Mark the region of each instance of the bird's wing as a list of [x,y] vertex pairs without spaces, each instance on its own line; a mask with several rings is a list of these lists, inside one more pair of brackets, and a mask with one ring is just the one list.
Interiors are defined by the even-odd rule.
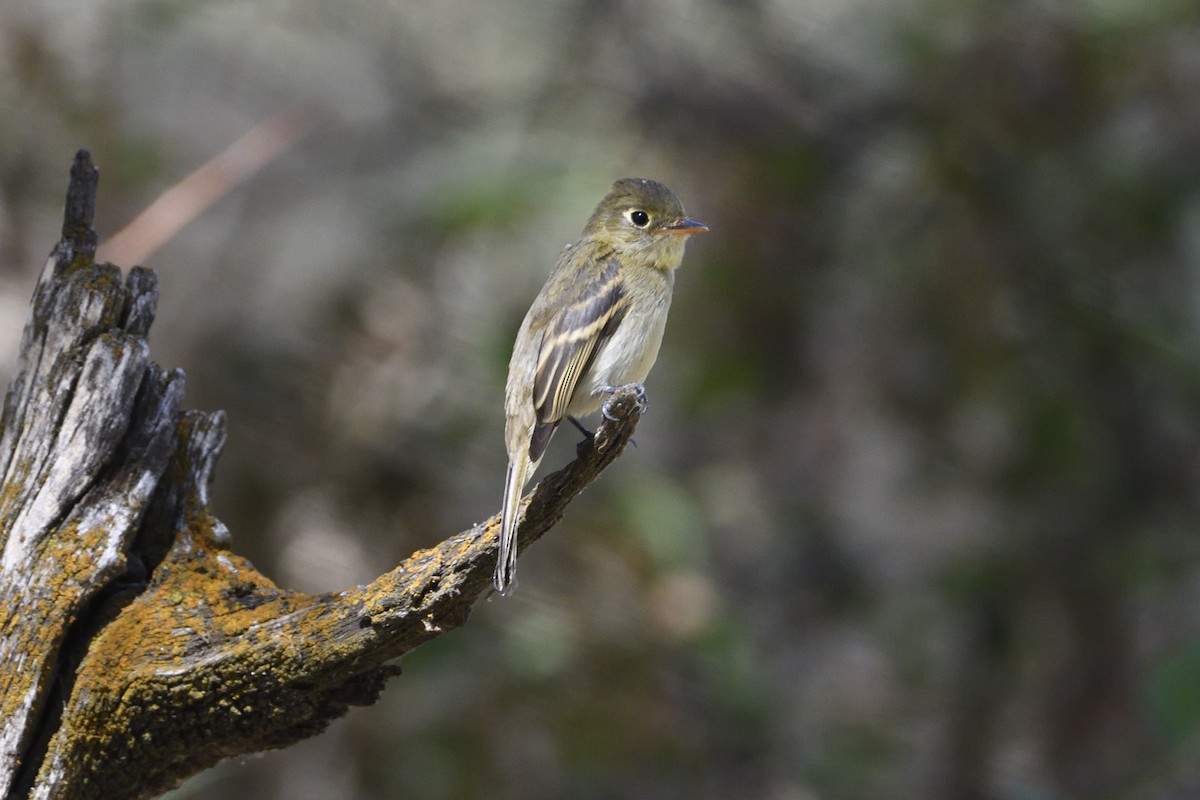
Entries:
[[566,414],[566,410],[582,376],[586,373],[602,342],[614,332],[625,314],[627,304],[618,261],[610,258],[574,301],[557,311],[544,330],[534,376],[532,397],[536,418],[530,445],[530,458],[536,461],[544,450],[554,429]]

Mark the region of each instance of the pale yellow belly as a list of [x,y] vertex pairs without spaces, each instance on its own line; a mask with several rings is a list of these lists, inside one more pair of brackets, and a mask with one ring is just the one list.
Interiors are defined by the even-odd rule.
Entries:
[[568,415],[578,417],[596,412],[607,396],[604,389],[631,383],[640,383],[645,380],[657,357],[665,328],[669,298],[649,314],[639,315],[631,314],[622,321],[614,335],[604,343],[588,371],[582,378],[567,408]]

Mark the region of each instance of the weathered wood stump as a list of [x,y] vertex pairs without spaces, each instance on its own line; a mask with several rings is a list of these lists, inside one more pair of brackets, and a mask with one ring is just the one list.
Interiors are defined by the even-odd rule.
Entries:
[[[147,336],[157,304],[155,273],[136,267],[123,279],[118,267],[93,262],[98,237],[91,228],[99,173],[83,150],[72,167],[63,231],[37,283],[13,381],[4,404],[0,442],[0,790],[5,798],[137,798],[153,796],[226,757],[287,745],[317,733],[351,706],[374,703],[400,655],[465,622],[472,605],[489,590],[496,549],[495,516],[418,553],[368,585],[316,596],[280,589],[231,551],[231,536],[208,509],[207,490],[225,437],[223,414],[182,410],[184,375],[151,363]],[[621,453],[641,416],[636,396],[617,393],[593,439],[580,444],[576,461],[544,480],[531,495],[519,540],[522,549],[554,526],[571,500]]]

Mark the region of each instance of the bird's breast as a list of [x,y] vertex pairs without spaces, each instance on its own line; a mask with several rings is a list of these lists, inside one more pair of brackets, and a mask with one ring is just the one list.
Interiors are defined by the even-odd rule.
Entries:
[[584,416],[597,410],[606,398],[604,389],[645,380],[658,355],[665,328],[671,298],[669,285],[665,291],[649,293],[643,296],[631,296],[628,310],[612,335],[601,344],[588,371],[581,380],[568,408],[568,415]]

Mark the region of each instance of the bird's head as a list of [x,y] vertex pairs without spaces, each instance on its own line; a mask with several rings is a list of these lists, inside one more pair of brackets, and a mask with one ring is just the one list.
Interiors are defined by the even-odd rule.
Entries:
[[619,256],[637,259],[648,266],[669,270],[680,265],[686,240],[690,234],[708,231],[708,226],[686,217],[682,204],[670,189],[658,182],[646,179],[625,178],[616,181],[609,192],[596,208],[584,229],[584,236],[598,239],[611,246]]

